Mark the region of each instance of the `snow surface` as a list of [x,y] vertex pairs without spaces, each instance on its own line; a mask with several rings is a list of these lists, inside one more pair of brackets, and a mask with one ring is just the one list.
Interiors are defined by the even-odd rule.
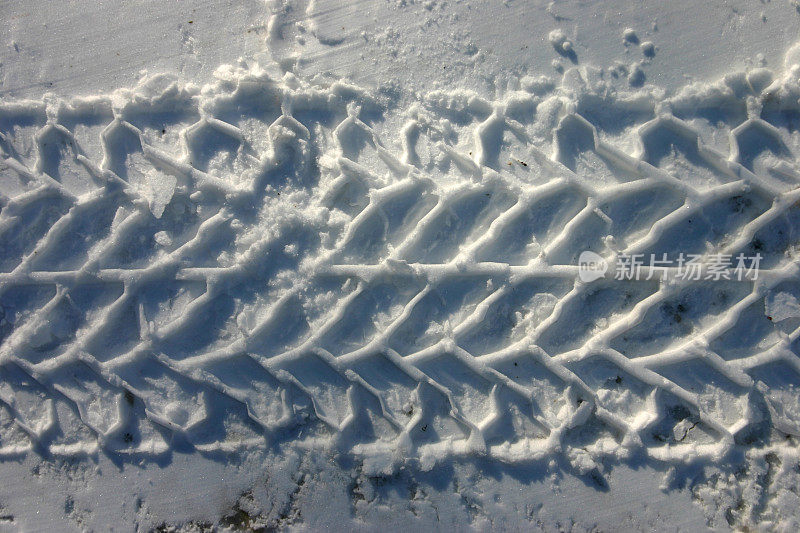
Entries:
[[[301,1],[231,3],[208,0],[176,3],[140,2],[4,3],[0,74],[0,446],[0,527],[12,530],[394,529],[695,530],[711,528],[797,530],[800,493],[800,286],[798,280],[800,105],[800,7],[791,1],[749,2]],[[580,280],[579,256],[588,250],[612,264],[621,254],[698,254],[708,274],[714,254],[763,256],[757,279],[676,280],[671,272],[618,281],[612,268],[591,283]]]

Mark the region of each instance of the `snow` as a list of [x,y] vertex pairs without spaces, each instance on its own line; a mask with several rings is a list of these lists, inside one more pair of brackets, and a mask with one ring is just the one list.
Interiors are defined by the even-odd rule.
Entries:
[[[307,530],[446,529],[797,529],[800,399],[798,244],[800,198],[796,117],[800,114],[799,11],[791,2],[677,2],[361,1],[292,0],[231,4],[221,1],[41,4],[33,1],[3,5],[0,101],[0,457],[0,527],[14,529],[252,529],[258,527]],[[696,256],[698,278],[680,277],[681,267],[643,266],[637,279],[617,276],[620,257],[674,257]],[[757,275],[715,270],[714,259],[760,258]]]

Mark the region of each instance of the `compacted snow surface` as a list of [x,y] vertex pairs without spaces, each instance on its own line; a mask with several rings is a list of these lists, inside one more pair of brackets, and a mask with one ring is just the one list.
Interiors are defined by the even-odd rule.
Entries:
[[[800,6],[789,1],[691,2],[352,1],[227,2],[199,0],[183,3],[14,2],[0,7],[0,257],[0,529],[17,530],[506,530],[797,530],[800,526],[800,88]],[[680,276],[678,268],[647,268],[651,257],[675,259],[683,255],[702,265],[696,277]],[[623,258],[644,258],[640,276],[623,276],[616,267]],[[586,279],[585,256],[606,268]],[[749,272],[733,271],[738,257],[748,259]],[[721,257],[732,263],[727,271],[714,270]]]

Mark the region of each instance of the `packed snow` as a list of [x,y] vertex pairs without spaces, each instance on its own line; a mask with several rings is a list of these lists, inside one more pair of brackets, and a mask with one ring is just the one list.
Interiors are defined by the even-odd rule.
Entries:
[[0,473],[0,528],[11,530],[459,530],[796,530],[800,525],[800,170],[795,153],[800,153],[800,7],[789,1],[678,2],[366,1],[218,1],[52,4],[34,0],[2,5],[4,49],[0,53]]

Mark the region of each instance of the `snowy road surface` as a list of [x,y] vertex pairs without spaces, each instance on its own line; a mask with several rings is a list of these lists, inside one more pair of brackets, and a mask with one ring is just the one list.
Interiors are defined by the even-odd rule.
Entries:
[[5,3],[0,73],[0,425],[0,528],[102,530],[401,529],[620,530],[797,529],[800,498],[800,65],[800,7],[788,1],[690,2],[353,1],[206,2]]

